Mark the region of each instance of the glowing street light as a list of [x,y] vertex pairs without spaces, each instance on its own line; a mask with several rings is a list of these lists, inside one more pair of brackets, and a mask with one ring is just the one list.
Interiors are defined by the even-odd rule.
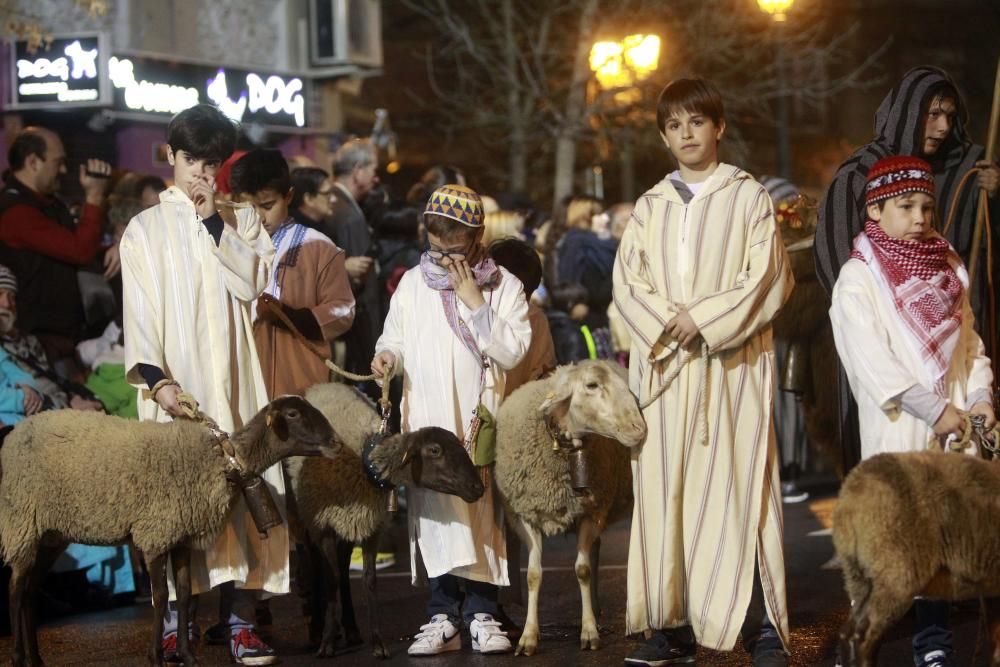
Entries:
[[786,12],[792,5],[795,0],[757,0],[759,6],[761,10],[771,15],[776,22],[782,22],[786,20]]
[[773,17],[777,31],[775,42],[776,49],[775,56],[775,62],[776,76],[780,94],[777,99],[777,141],[777,175],[786,178],[790,178],[790,153],[788,128],[789,124],[788,99],[785,93],[787,84],[786,65],[783,42],[784,38],[782,27],[787,18],[786,13],[791,7],[795,0],[757,0],[760,9]]
[[601,41],[594,44],[590,52],[589,61],[590,67],[602,87],[606,89],[623,88],[632,86],[648,77],[657,69],[660,49],[660,38],[655,35],[634,34],[626,37],[620,41]]

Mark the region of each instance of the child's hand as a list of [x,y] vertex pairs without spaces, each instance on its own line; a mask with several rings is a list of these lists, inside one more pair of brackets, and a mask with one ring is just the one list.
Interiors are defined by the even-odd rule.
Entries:
[[977,179],[979,187],[987,191],[989,196],[994,196],[1000,186],[1000,168],[991,161],[981,160],[974,165],[980,169]]
[[946,436],[950,434],[955,434],[960,439],[964,434],[966,424],[964,414],[953,405],[950,402],[933,426],[933,432],[938,436]]
[[212,217],[216,212],[216,208],[214,196],[214,184],[213,180],[206,176],[202,176],[195,179],[190,186],[188,194],[195,206],[196,211],[203,220]]
[[388,351],[383,351],[376,354],[371,363],[371,371],[379,378],[385,377],[386,373],[391,371],[395,363],[395,357],[393,353]]
[[485,303],[482,293],[476,282],[474,272],[465,259],[452,262],[448,267],[450,282],[458,298],[471,310],[475,310]]
[[27,385],[19,384],[18,386],[22,391],[24,396],[23,403],[24,413],[29,416],[38,413],[43,405],[43,399],[37,390]]
[[257,316],[259,320],[274,322],[280,320],[268,305],[274,303],[280,310],[280,302],[271,295],[265,292],[261,294],[257,301]]
[[679,342],[682,347],[686,347],[697,339],[699,335],[699,329],[684,306],[678,306],[678,314],[668,322],[664,330]]
[[972,415],[980,415],[986,418],[984,425],[987,430],[992,429],[997,422],[996,416],[992,407],[989,403],[981,402],[973,406],[969,411]]

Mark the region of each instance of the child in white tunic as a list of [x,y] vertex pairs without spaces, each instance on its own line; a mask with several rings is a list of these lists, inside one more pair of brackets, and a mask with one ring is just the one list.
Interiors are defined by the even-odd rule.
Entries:
[[[920,451],[950,435],[961,436],[965,426],[964,411],[983,416],[989,428],[996,422],[991,401],[992,370],[982,342],[974,329],[974,319],[968,297],[968,276],[957,253],[933,227],[935,204],[932,165],[917,157],[891,156],[874,163],[866,178],[865,201],[868,217],[864,229],[854,240],[851,258],[844,264],[834,288],[830,313],[836,346],[858,405],[863,459],[884,452]],[[951,666],[952,639],[947,627],[947,602],[916,599],[917,633],[912,641],[917,666]],[[976,454],[972,445],[965,451]]]
[[[423,214],[430,248],[422,255],[420,265],[404,274],[390,302],[389,311],[371,368],[381,378],[387,373],[403,373],[402,430],[411,431],[428,425],[446,428],[471,445],[473,435],[470,425],[479,404],[495,415],[504,394],[506,373],[522,360],[532,339],[527,306],[520,281],[490,260],[482,246],[483,216],[481,199],[474,191],[459,185],[445,185],[434,192]],[[501,508],[488,481],[485,495],[473,504],[456,497],[416,488],[409,489],[409,520],[412,570],[415,583],[421,561],[430,581],[429,623],[422,626],[409,650],[409,655],[429,655],[461,649],[459,628],[463,619],[469,627],[473,649],[483,653],[507,652],[512,646],[496,620],[498,585],[509,585]]]

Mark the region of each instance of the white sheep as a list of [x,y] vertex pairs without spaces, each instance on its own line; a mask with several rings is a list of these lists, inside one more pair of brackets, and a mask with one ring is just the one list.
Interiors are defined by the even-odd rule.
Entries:
[[[592,578],[596,588],[596,573],[591,570],[591,547],[611,519],[626,515],[632,503],[632,483],[628,448],[642,444],[646,436],[646,426],[634,396],[630,392],[621,367],[605,361],[586,361],[558,368],[550,377],[523,385],[504,401],[497,414],[497,454],[494,477],[506,510],[507,520],[529,549],[527,618],[516,652],[532,655],[538,646],[538,598],[542,575],[542,536],[577,530],[576,572],[581,594],[582,612],[581,649],[598,649],[599,639],[591,592]],[[581,494],[573,490],[565,448],[575,439],[582,444],[590,473],[589,491]],[[557,439],[565,446],[552,446]]]
[[[339,382],[314,386],[307,391],[306,399],[326,416],[345,447],[333,459],[293,458],[285,463],[290,481],[290,497],[299,521],[308,531],[308,545],[314,568],[323,565],[325,587],[314,584],[310,638],[319,644],[317,656],[333,656],[338,632],[335,610],[336,595],[339,589],[345,638],[349,644],[361,642],[353,608],[348,577],[351,547],[355,543],[361,543],[364,556],[364,577],[373,655],[378,658],[390,657],[379,630],[374,561],[379,532],[386,522],[388,489],[377,489],[362,466],[360,454],[362,446],[380,428],[380,419],[372,402],[351,386]],[[484,492],[482,481],[460,440],[452,433],[441,428],[427,427],[411,433],[386,436],[371,452],[371,462],[378,477],[396,486],[404,484],[456,495],[469,502],[477,500]]]
[[[846,666],[870,667],[876,663],[878,644],[885,630],[905,614],[916,596],[950,600],[1000,596],[1000,531],[995,527],[1000,516],[1000,464],[967,455],[929,451],[877,455],[861,463],[845,479],[833,517],[833,541],[842,566],[846,592],[852,603],[851,613],[841,633],[841,656]],[[991,665],[1000,667],[1000,623],[995,620],[991,631],[995,643]]]
[[[12,665],[41,665],[31,601],[47,569],[69,543],[118,546],[130,538],[143,554],[150,574],[154,606],[152,640],[148,655],[151,664],[162,664],[162,626],[167,603],[166,562],[171,559],[178,600],[179,627],[186,627],[191,586],[190,548],[206,549],[221,532],[240,490],[235,475],[259,474],[286,456],[334,456],[340,447],[326,418],[301,397],[284,397],[273,401],[231,437],[236,467],[232,465],[210,429],[188,420],[169,423],[137,422],[98,413],[65,410],[46,412],[24,420],[7,436],[0,453],[3,474],[0,483],[0,554],[11,566],[10,607],[14,648]],[[197,664],[185,631],[178,634],[178,654],[186,665]]]

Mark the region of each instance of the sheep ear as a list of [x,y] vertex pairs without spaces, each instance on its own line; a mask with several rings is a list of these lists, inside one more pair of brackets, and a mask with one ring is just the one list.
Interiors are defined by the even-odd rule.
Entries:
[[568,367],[562,367],[551,376],[549,385],[551,389],[546,395],[539,407],[540,411],[547,416],[555,416],[552,414],[559,410],[563,413],[568,409],[568,403],[571,398],[573,393],[574,385],[570,376]]

